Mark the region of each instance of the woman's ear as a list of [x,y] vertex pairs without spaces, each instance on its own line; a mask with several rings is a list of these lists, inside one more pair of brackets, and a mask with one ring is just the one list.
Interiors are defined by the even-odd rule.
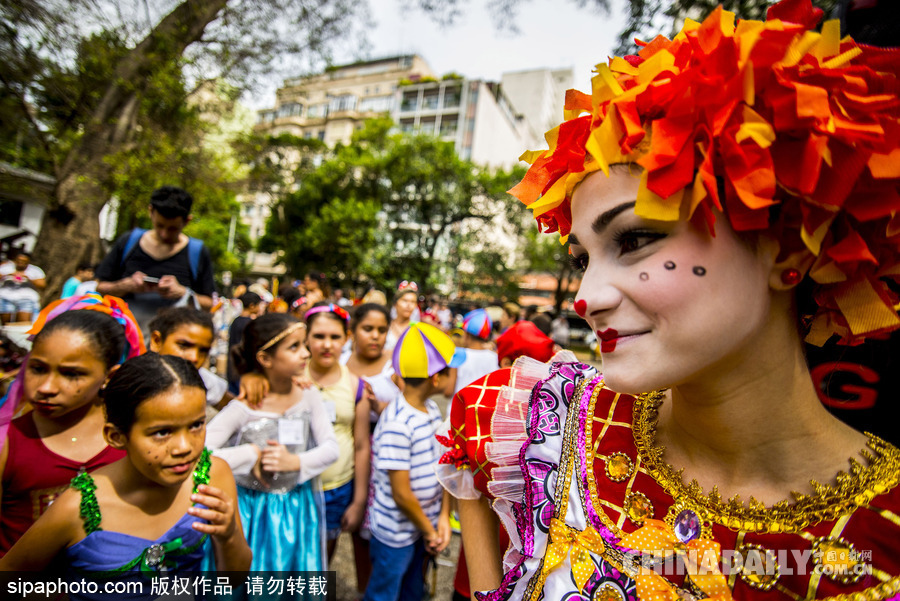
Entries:
[[103,436],[108,445],[116,449],[123,449],[127,441],[127,436],[116,426],[110,422],[106,422],[103,427]]
[[264,351],[258,351],[256,354],[256,359],[260,366],[266,369],[270,368],[272,365],[272,358],[269,354]]
[[773,265],[770,271],[769,280],[769,285],[771,289],[778,291],[786,291],[791,290],[800,284],[813,264],[816,258],[808,249],[803,249],[779,258]]
[[161,334],[157,329],[151,332],[149,351],[160,353],[163,343],[163,339]]

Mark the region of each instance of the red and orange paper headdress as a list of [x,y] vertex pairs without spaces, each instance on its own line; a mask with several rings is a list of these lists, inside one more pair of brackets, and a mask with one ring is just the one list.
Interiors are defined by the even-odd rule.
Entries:
[[[590,96],[572,89],[566,93],[565,122],[545,135],[550,150],[527,152],[521,157],[532,165],[524,179],[510,191],[533,211],[542,231],[559,233],[564,242],[571,226],[570,200],[574,187],[588,174],[617,163],[636,163],[644,169],[634,211],[644,218],[673,221],[700,215],[713,230],[716,209],[724,212],[736,231],[777,230],[785,250],[808,248],[817,258],[808,275],[819,285],[815,298],[819,306],[807,340],[821,345],[835,332],[849,345],[900,327],[895,298],[882,279],[900,277],[900,51],[868,47],[840,37],[838,21],[825,22],[820,33],[813,30],[823,14],[807,0],[785,0],[769,8],[767,21],[735,21],[735,15],[719,8],[701,23],[687,20],[681,32],[671,40],[661,36],[642,47],[637,56],[617,57],[597,66]],[[780,205],[776,224],[772,218],[774,205]]]

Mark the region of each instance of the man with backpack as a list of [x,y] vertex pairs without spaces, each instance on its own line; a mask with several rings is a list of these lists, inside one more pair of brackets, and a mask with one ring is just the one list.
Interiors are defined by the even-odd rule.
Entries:
[[120,237],[97,269],[97,292],[122,297],[127,303],[145,334],[147,325],[160,308],[176,305],[185,305],[207,310],[211,308],[214,289],[213,267],[208,250],[200,240],[188,237],[182,231],[191,219],[192,197],[186,190],[172,186],[164,186],[152,192],[149,209],[152,230],[136,228]]

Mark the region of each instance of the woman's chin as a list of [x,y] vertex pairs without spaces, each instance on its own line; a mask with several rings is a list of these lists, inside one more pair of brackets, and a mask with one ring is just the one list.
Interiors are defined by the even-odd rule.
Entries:
[[626,374],[622,374],[614,372],[610,373],[603,372],[604,386],[608,389],[614,392],[634,396],[661,389],[667,387],[664,385],[655,386],[647,378],[641,377],[636,377]]

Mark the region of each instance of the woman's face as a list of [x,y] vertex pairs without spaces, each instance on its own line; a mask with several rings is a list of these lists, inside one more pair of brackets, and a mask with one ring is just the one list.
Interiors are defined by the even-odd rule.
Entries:
[[94,345],[81,332],[62,329],[54,331],[39,339],[33,347],[24,369],[24,398],[32,403],[35,412],[50,419],[61,417],[94,401],[108,371],[107,366],[97,355]]
[[413,292],[403,294],[396,302],[395,305],[398,319],[405,321],[410,319],[417,305],[417,295]]
[[152,332],[150,350],[157,353],[178,356],[190,362],[198,369],[204,366],[207,360],[214,341],[214,334],[208,327],[193,323],[187,323],[179,326],[163,339],[159,331]]
[[773,244],[762,244],[755,251],[737,237],[723,216],[718,215],[715,238],[705,228],[686,221],[669,222],[653,221],[638,217],[634,211],[640,174],[613,167],[608,178],[600,171],[589,176],[577,187],[572,200],[573,227],[569,241],[573,262],[585,272],[574,308],[590,325],[600,340],[605,381],[611,389],[626,393],[640,393],[681,384],[706,376],[720,376],[741,367],[768,324],[771,298],[768,282],[774,259]]
[[342,324],[337,320],[329,316],[321,315],[312,321],[309,327],[308,344],[313,363],[320,368],[327,368],[336,364],[339,359],[346,337]]
[[311,353],[306,346],[306,327],[300,327],[288,335],[276,345],[274,352],[271,356],[271,364],[266,370],[267,376],[282,379],[286,379],[303,373]]
[[353,332],[355,341],[355,352],[360,356],[366,359],[374,360],[381,357],[385,343],[389,325],[386,317],[382,312],[373,310],[368,312],[362,320],[360,320]]
[[150,481],[163,486],[173,486],[190,477],[204,447],[206,428],[206,392],[200,388],[176,386],[140,403],[135,410],[135,420],[127,436],[108,436],[111,443],[126,450],[130,461],[137,471]]

